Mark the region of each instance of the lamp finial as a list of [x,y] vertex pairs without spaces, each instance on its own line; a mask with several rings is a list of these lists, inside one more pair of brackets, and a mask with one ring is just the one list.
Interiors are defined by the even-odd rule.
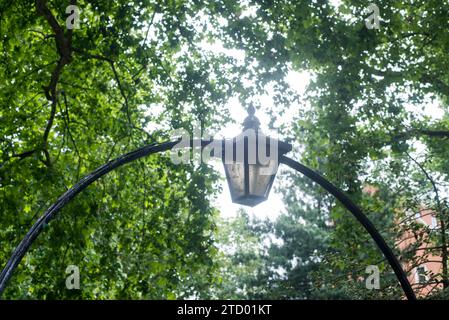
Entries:
[[258,131],[260,123],[259,119],[255,116],[255,109],[253,106],[249,106],[247,110],[248,114],[243,123],[243,129],[244,131],[248,129],[253,129],[256,131]]

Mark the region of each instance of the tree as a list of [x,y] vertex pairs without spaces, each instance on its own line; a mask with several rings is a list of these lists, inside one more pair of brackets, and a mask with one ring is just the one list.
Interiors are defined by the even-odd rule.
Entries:
[[[399,1],[379,0],[380,29],[366,29],[367,1],[345,0],[336,5],[326,1],[253,0],[249,1],[149,1],[130,2],[41,0],[16,2],[0,1],[0,75],[2,90],[0,97],[0,204],[3,212],[0,221],[0,260],[4,262],[32,222],[58,195],[100,164],[141,145],[170,139],[168,132],[175,128],[213,130],[231,119],[225,103],[236,96],[242,105],[256,107],[273,115],[271,126],[291,107],[298,108],[294,118],[280,130],[302,150],[294,155],[337,185],[365,210],[393,247],[407,231],[428,232],[415,224],[401,223],[407,211],[424,206],[436,212],[440,227],[429,240],[438,248],[443,272],[431,278],[447,288],[448,208],[444,190],[447,185],[449,121],[447,110],[449,98],[448,53],[448,5],[438,0]],[[252,221],[244,215],[224,227],[228,234],[216,235],[217,211],[209,202],[217,191],[217,175],[207,164],[175,166],[165,154],[142,160],[112,173],[81,194],[42,235],[21,265],[4,296],[11,298],[175,298],[183,297],[368,298],[401,298],[399,288],[387,265],[362,228],[330,197],[300,177],[287,174],[281,189],[287,204],[287,213],[274,222]],[[304,96],[296,94],[285,79],[290,71],[306,71],[312,78]],[[262,246],[237,248],[236,256],[218,250],[230,235],[253,242],[272,239]],[[381,291],[367,291],[362,280],[367,265],[379,265],[383,283]],[[66,291],[64,271],[69,264],[80,266],[82,291]],[[80,29],[66,29],[68,4],[81,7]],[[208,41],[244,53],[243,62],[227,54],[203,49]],[[409,266],[418,265],[413,251],[397,252]],[[270,92],[276,108],[266,111],[260,95]],[[420,111],[429,105],[442,113],[438,118]],[[376,193],[362,192],[367,187],[375,187]],[[219,273],[229,274],[229,280],[220,278]],[[232,293],[233,286],[243,289]]]
[[[236,62],[223,55],[204,52],[197,44],[205,34],[197,34],[195,29],[206,25],[193,18],[204,10],[205,4],[181,1],[142,1],[136,4],[125,1],[4,1],[0,2],[1,65],[2,93],[0,97],[0,204],[2,211],[0,238],[0,260],[4,263],[34,220],[65,190],[94,168],[115,157],[145,144],[169,139],[170,129],[182,127],[192,130],[193,122],[198,122],[203,128],[212,127],[228,119],[227,112],[218,112],[231,95],[240,71],[229,72]],[[167,154],[143,160],[112,173],[81,194],[49,227],[26,257],[5,293],[6,298],[165,298],[188,297],[198,293],[201,286],[213,280],[215,248],[212,239],[216,210],[208,203],[215,192],[216,174],[206,165],[173,165]],[[80,270],[82,291],[70,291],[65,288],[65,270],[68,264],[76,264]],[[67,29],[65,9],[70,3],[80,7],[80,29]],[[163,106],[160,113],[155,112],[158,106]]]
[[[377,1],[381,16],[380,30],[368,30],[364,23],[368,3],[357,1],[342,1],[340,5],[333,5],[326,1],[261,1],[249,2],[255,13],[242,19],[229,13],[238,11],[238,5],[223,0],[229,20],[223,36],[228,46],[243,48],[250,59],[258,60],[258,67],[265,71],[276,70],[275,82],[285,76],[290,66],[296,71],[306,71],[312,74],[312,79],[291,129],[285,132],[302,144],[301,158],[304,163],[318,170],[333,182],[342,188],[365,209],[393,246],[402,236],[405,228],[397,229],[395,223],[407,208],[419,204],[435,210],[441,226],[447,225],[447,204],[437,197],[448,178],[446,162],[448,128],[447,117],[448,88],[447,59],[445,55],[449,47],[447,26],[448,6],[440,1],[417,1],[412,4],[404,1]],[[330,199],[325,211],[319,215],[334,227],[326,233],[329,239],[328,253],[321,258],[331,266],[328,274],[317,272],[319,284],[341,289],[341,283],[356,283],[367,265],[375,263],[381,258],[375,248],[366,245],[368,240],[362,229]],[[289,211],[287,217],[282,218],[301,223],[301,219],[291,219],[292,215],[306,216],[306,223],[315,224],[317,203],[312,210],[309,204],[298,204],[298,198],[303,195],[288,184],[285,188]],[[441,258],[442,274],[438,275],[446,288],[447,270],[447,231],[442,227],[437,245]],[[432,174],[414,161],[403,161],[411,153],[416,153],[418,145],[424,145],[425,156],[432,159]],[[388,280],[386,285],[387,295],[382,292],[374,293],[375,297],[399,297],[396,283]],[[416,112],[433,103],[435,109],[443,111],[443,117],[435,118]],[[364,187],[373,184],[380,189],[380,195],[368,198],[362,191]],[[291,239],[291,223],[279,224],[281,238]],[[287,261],[292,261],[291,251],[301,243],[286,244],[283,247]],[[357,298],[371,295],[364,288],[355,292],[347,288],[345,296],[351,291]],[[433,195],[423,202],[419,192],[429,188],[426,193]],[[443,183],[432,183],[433,174],[437,174]],[[314,190],[301,188],[302,193],[316,195]],[[340,280],[334,279],[336,267],[342,276]],[[305,280],[301,269],[294,273]],[[273,110],[273,114],[282,117],[280,110]],[[302,259],[309,259],[311,254],[303,253]],[[296,236],[302,240],[301,231],[297,230]],[[410,173],[410,165],[419,167]],[[397,185],[393,179],[398,179],[404,185]],[[295,185],[304,186],[297,178]],[[406,187],[416,185],[410,191]],[[310,216],[300,213],[305,210]]]

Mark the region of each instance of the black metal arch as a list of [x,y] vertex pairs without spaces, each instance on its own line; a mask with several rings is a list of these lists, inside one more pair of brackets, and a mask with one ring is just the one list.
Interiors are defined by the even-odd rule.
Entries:
[[354,216],[370,235],[389,263],[401,285],[402,288],[408,300],[416,300],[416,296],[400,263],[377,229],[375,227],[369,219],[353,201],[337,187],[316,172],[294,160],[285,156],[281,156],[280,162],[303,174],[310,179],[318,184],[341,202]]
[[[0,296],[3,292],[12,274],[34,241],[42,231],[44,226],[49,223],[62,208],[68,203],[79,193],[85,189],[91,184],[109,172],[123,165],[148,155],[170,150],[178,144],[179,140],[175,141],[148,145],[121,156],[101,166],[88,175],[84,177],[76,184],[57,199],[55,203],[45,211],[43,215],[39,217],[19,244],[15,249],[0,275]],[[355,204],[338,188],[317,173],[301,164],[287,157],[281,156],[280,162],[303,174],[321,186],[333,195],[350,211],[369,233],[392,267],[403,289],[406,296],[409,300],[415,300],[416,298],[406,275],[397,259],[383,238],[371,222]],[[203,147],[213,142],[213,140],[191,140],[190,146],[199,146]]]

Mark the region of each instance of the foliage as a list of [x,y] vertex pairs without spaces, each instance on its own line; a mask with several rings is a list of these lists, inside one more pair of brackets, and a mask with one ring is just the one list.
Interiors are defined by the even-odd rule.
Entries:
[[[217,112],[230,97],[238,71],[230,76],[224,66],[233,65],[234,61],[223,55],[204,52],[195,44],[199,36],[194,31],[193,18],[204,5],[177,1],[144,1],[134,4],[127,1],[81,1],[76,4],[82,9],[81,29],[66,30],[65,25],[67,1],[1,1],[1,60],[0,135],[0,204],[2,210],[0,222],[0,260],[5,262],[34,220],[64,191],[86,174],[110,159],[148,143],[167,140],[170,129],[182,127],[189,129],[194,120],[206,127],[216,126],[227,118],[227,112]],[[38,240],[24,260],[5,293],[7,298],[167,298],[188,297],[198,293],[200,287],[213,281],[215,247],[213,240],[215,209],[208,203],[215,193],[216,174],[206,165],[174,166],[167,154],[139,161],[113,172],[81,194],[51,225]],[[68,264],[78,265],[81,271],[83,291],[65,290],[65,270]],[[160,124],[164,124],[163,130],[150,130]],[[154,112],[161,104],[163,108],[161,113]]]
[[[402,260],[411,276],[422,260],[415,253],[423,243],[437,247],[443,270],[428,279],[446,288],[434,294],[435,299],[444,297],[449,285],[447,250],[449,146],[449,65],[448,4],[440,0],[395,1],[376,0],[381,16],[380,29],[368,30],[364,23],[369,2],[356,0],[326,1],[249,0],[245,1],[214,0],[118,1],[71,1],[81,8],[81,29],[65,29],[67,0],[0,1],[0,259],[3,264],[33,222],[58,196],[90,171],[111,159],[143,145],[168,140],[170,130],[182,127],[192,131],[195,122],[212,131],[231,121],[227,102],[237,97],[242,105],[258,107],[272,116],[270,126],[283,119],[282,133],[300,147],[293,155],[343,189],[365,211]],[[166,153],[134,162],[107,175],[77,197],[44,231],[20,265],[5,293],[5,298],[151,298],[271,298],[288,299],[341,298],[401,299],[401,291],[388,265],[361,226],[338,204],[315,185],[289,171],[279,175],[287,210],[275,221],[259,221],[241,212],[234,220],[222,221],[211,202],[219,190],[217,173],[207,164],[173,165]],[[65,290],[65,268],[72,263],[80,267],[83,291]],[[367,265],[377,265],[381,272],[381,290],[366,291],[363,281]],[[439,226],[433,230],[413,222],[413,214],[424,207],[434,211]],[[286,79],[291,71],[309,73],[310,81],[305,94],[298,94]],[[406,232],[413,232],[416,246],[399,251],[397,245]],[[261,95],[269,93],[276,108],[265,108]],[[232,49],[244,54],[242,61],[225,52]],[[205,50],[205,43],[223,46],[224,50]],[[285,119],[288,109],[295,111],[293,119]],[[429,109],[442,115],[429,114]]]
[[[313,76],[291,129],[285,131],[302,144],[300,156],[304,163],[316,169],[334,183],[342,188],[365,210],[392,247],[401,240],[405,232],[411,228],[417,231],[415,248],[401,256],[412,278],[420,258],[412,253],[423,244],[438,247],[442,269],[439,274],[430,275],[429,284],[437,282],[447,287],[447,226],[448,205],[445,190],[447,183],[447,139],[449,135],[447,105],[449,93],[446,53],[449,49],[447,19],[449,7],[442,1],[375,1],[381,12],[380,30],[368,30],[365,26],[367,2],[345,0],[338,5],[323,1],[261,1],[250,2],[257,12],[251,17],[239,20],[232,18],[227,31],[227,45],[244,48],[248,55],[261,62],[260,68],[287,72],[283,67],[291,65],[294,70],[308,72]],[[317,249],[322,267],[315,274],[314,292],[318,297],[365,298],[400,298],[400,290],[388,267],[361,227],[337,204],[330,199],[321,204],[319,199],[307,203],[298,199],[305,196],[317,197],[316,189],[304,182],[302,178],[290,178],[283,188],[288,208],[286,216],[279,218],[275,232],[284,242],[279,251],[284,251],[282,262],[275,255],[270,262],[278,266],[285,266],[297,259],[304,261],[315,257],[300,227],[291,227],[296,223],[310,225],[307,229],[313,239],[325,239],[311,245]],[[425,207],[435,212],[439,227],[434,231],[435,235],[426,240],[421,236],[427,229],[416,223],[398,224],[410,212],[414,213]],[[366,267],[372,264],[378,265],[382,273],[382,290],[369,292],[360,280]],[[292,271],[287,278],[298,285],[310,275],[306,270],[311,266],[306,264]],[[293,294],[288,283],[282,290],[286,297],[317,297],[309,293],[311,288],[297,288]],[[423,112],[431,103],[433,111],[442,110],[441,117]],[[378,191],[374,196],[361,191],[367,186],[374,186]],[[223,5],[230,11],[236,10],[236,5],[224,1]],[[239,33],[234,31],[244,26],[252,26]],[[320,220],[333,226],[316,225]],[[291,253],[308,248],[297,256]],[[292,236],[291,228],[298,228]]]

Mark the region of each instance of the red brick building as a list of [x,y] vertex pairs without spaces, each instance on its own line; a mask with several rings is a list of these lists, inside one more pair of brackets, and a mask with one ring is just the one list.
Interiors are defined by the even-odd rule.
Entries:
[[[418,241],[415,234],[411,231],[406,232],[398,245],[401,251],[414,250],[415,254],[415,257],[419,263],[419,265],[413,268],[409,276],[409,280],[417,295],[423,297],[436,290],[442,289],[442,284],[434,281],[430,281],[433,276],[442,272],[442,263],[441,256],[433,254],[439,252],[430,248],[434,246],[428,238],[430,233],[434,230],[438,229],[438,223],[432,210],[428,209],[421,209],[410,218],[416,222],[417,222],[428,228],[429,232],[424,233],[421,240],[422,244],[415,249],[414,244]],[[404,268],[409,271],[409,266],[405,265]]]
[[[442,284],[431,280],[436,275],[441,273],[442,269],[442,259],[438,250],[432,250],[433,245],[429,238],[429,234],[440,227],[439,226],[433,211],[429,209],[422,208],[417,212],[408,215],[407,220],[416,222],[423,225],[421,234],[422,238],[419,239],[421,245],[416,248],[416,244],[418,240],[415,233],[410,230],[406,231],[403,236],[398,242],[399,249],[405,253],[407,250],[415,252],[415,259],[420,263],[411,270],[409,265],[403,265],[404,270],[410,271],[409,280],[417,296],[422,297],[427,295],[435,291],[443,288]],[[379,188],[367,184],[363,189],[364,193],[374,196]],[[428,231],[423,231],[427,229]]]

